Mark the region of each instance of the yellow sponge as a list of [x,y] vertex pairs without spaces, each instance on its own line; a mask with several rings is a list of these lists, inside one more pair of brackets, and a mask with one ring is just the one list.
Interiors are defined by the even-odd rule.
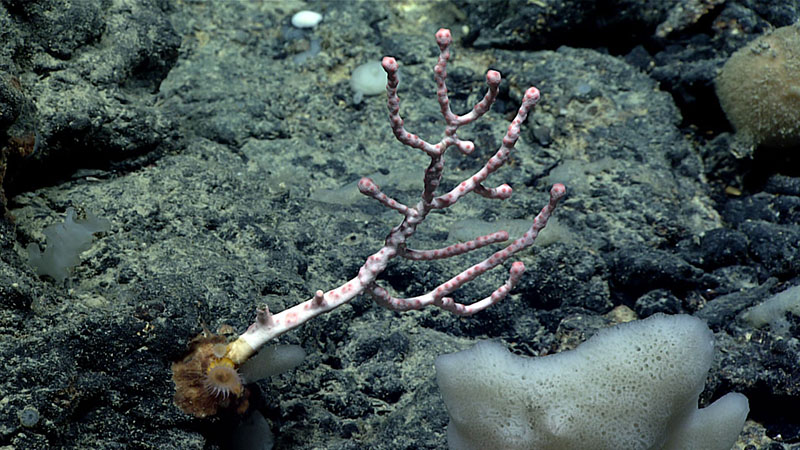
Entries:
[[793,25],[782,27],[758,38],[734,53],[724,65],[716,80],[716,92],[723,110],[736,130],[738,136],[751,148],[760,146],[783,149],[800,146],[800,22]]

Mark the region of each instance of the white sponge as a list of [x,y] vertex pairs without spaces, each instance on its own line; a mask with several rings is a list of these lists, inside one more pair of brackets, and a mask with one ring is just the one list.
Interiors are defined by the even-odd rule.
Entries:
[[43,232],[46,237],[46,250],[42,252],[37,244],[31,242],[27,248],[29,256],[29,263],[35,268],[38,275],[47,275],[60,282],[67,278],[72,268],[80,263],[79,255],[90,248],[94,233],[109,231],[111,226],[111,222],[97,217],[86,210],[86,219],[77,218],[75,208],[69,207],[66,211],[66,217],[64,222],[51,225],[45,228]]
[[703,321],[688,315],[669,316],[658,314],[647,319],[620,325],[601,331],[574,350],[538,358],[526,358],[513,355],[497,342],[481,342],[471,349],[439,357],[436,361],[437,381],[451,417],[448,429],[448,441],[450,449],[560,449],[680,449],[727,450],[732,446],[741,430],[748,411],[747,399],[742,394],[728,394],[709,407],[698,411],[697,402],[713,357],[713,335]]
[[776,294],[763,302],[745,311],[742,315],[743,319],[753,326],[759,328],[769,324],[772,330],[777,333],[785,334],[790,331],[790,324],[786,317],[786,313],[789,312],[796,315],[800,315],[800,284],[789,288]]
[[387,80],[387,76],[380,61],[370,61],[359,66],[352,72],[350,81],[351,87],[355,93],[353,101],[356,104],[360,103],[364,96],[368,96],[380,94],[386,91]]

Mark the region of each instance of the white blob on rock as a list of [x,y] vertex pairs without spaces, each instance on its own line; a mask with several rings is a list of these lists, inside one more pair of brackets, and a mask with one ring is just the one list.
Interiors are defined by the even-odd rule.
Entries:
[[298,12],[292,16],[291,23],[294,27],[299,28],[312,28],[318,25],[322,21],[323,15],[314,11],[306,10],[302,11]]
[[373,61],[362,64],[352,71],[350,83],[351,87],[355,93],[354,99],[354,103],[359,104],[364,96],[376,95],[385,92],[387,81],[387,76],[380,61]]

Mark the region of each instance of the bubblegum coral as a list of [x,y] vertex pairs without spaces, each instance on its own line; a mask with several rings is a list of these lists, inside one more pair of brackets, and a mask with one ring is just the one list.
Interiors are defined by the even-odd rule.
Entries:
[[456,115],[451,110],[446,84],[447,68],[452,40],[450,29],[441,29],[435,34],[440,54],[434,69],[438,101],[446,124],[443,137],[437,144],[432,144],[405,130],[403,120],[399,114],[400,103],[397,94],[399,67],[394,57],[384,57],[382,65],[387,74],[387,90],[389,118],[395,137],[404,145],[422,150],[431,158],[425,171],[422,196],[414,207],[409,206],[389,197],[369,178],[363,178],[358,182],[359,191],[404,216],[402,222],[390,231],[382,248],[367,258],[357,276],[340,286],[326,292],[318,290],[311,299],[276,314],[270,313],[266,306],[258,310],[256,322],[231,345],[227,356],[236,364],[240,364],[267,342],[319,315],[343,305],[362,293],[370,294],[376,302],[392,310],[406,311],[433,305],[459,315],[472,315],[502,300],[518,282],[524,270],[523,262],[513,262],[509,278],[488,297],[470,304],[457,303],[447,295],[469,281],[504,262],[516,253],[532,245],[566,191],[563,184],[552,185],[549,203],[535,217],[531,226],[522,236],[484,260],[468,268],[424,295],[410,298],[396,298],[376,283],[376,279],[392,259],[398,256],[412,260],[430,260],[447,258],[509,239],[508,232],[501,231],[436,250],[417,250],[406,247],[408,240],[432,210],[448,208],[471,191],[488,198],[505,199],[511,195],[512,189],[506,183],[492,189],[482,185],[488,177],[508,161],[520,133],[520,126],[541,96],[537,88],[531,86],[525,93],[520,108],[508,128],[500,147],[481,169],[448,192],[437,196],[436,191],[441,182],[446,149],[455,147],[464,154],[470,154],[475,147],[473,142],[460,139],[457,135],[458,128],[479,118],[490,109],[496,98],[501,78],[500,72],[489,70],[486,75],[488,92],[466,115]]
[[194,339],[192,352],[184,361],[173,366],[173,377],[176,382],[176,401],[185,411],[201,417],[214,414],[219,406],[246,408],[246,398],[238,370],[256,351],[275,338],[317,316],[345,304],[361,294],[368,294],[378,303],[392,310],[403,311],[418,309],[432,305],[462,316],[472,315],[502,300],[519,281],[524,269],[522,261],[511,264],[508,280],[485,298],[469,304],[456,302],[449,294],[489,270],[505,262],[518,252],[531,246],[566,192],[562,184],[552,185],[549,201],[534,219],[530,227],[523,235],[485,259],[469,267],[425,294],[409,298],[395,297],[377,283],[377,277],[384,271],[391,260],[399,256],[414,261],[449,258],[510,239],[507,232],[500,231],[435,250],[418,250],[407,247],[408,241],[431,211],[448,208],[471,192],[492,199],[507,199],[513,191],[507,184],[489,188],[483,184],[490,175],[506,163],[519,137],[521,125],[540,97],[539,91],[531,86],[525,93],[520,108],[509,126],[499,149],[479,170],[446,193],[436,194],[442,178],[445,151],[453,146],[466,155],[475,149],[473,142],[460,139],[457,134],[459,128],[479,118],[489,110],[496,99],[501,78],[498,71],[488,70],[486,77],[489,88],[484,97],[466,115],[456,115],[451,110],[446,84],[446,67],[450,56],[451,32],[441,28],[435,35],[441,52],[434,70],[439,105],[446,124],[443,137],[438,143],[432,144],[407,131],[399,114],[400,104],[397,92],[399,82],[397,61],[391,57],[384,57],[382,65],[387,74],[387,88],[389,119],[395,137],[405,145],[423,151],[431,159],[424,173],[422,194],[416,205],[410,206],[388,196],[369,178],[362,178],[357,185],[361,193],[398,212],[403,220],[389,232],[382,248],[368,257],[355,277],[342,285],[326,292],[318,289],[312,298],[274,315],[265,306],[257,310],[256,321],[234,341],[226,345],[224,337],[213,335]]

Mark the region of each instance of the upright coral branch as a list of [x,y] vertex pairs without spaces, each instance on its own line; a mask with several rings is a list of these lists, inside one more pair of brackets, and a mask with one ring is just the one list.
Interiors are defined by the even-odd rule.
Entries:
[[256,321],[237,339],[229,344],[223,357],[238,367],[269,341],[319,315],[345,304],[361,294],[369,294],[378,304],[397,311],[407,311],[432,305],[462,316],[475,314],[502,300],[519,281],[524,269],[523,262],[514,262],[511,266],[508,279],[486,298],[467,304],[457,302],[449,295],[464,284],[505,262],[518,252],[531,246],[566,192],[562,184],[552,185],[549,202],[534,219],[528,231],[505,247],[470,267],[423,295],[407,298],[395,297],[377,283],[377,277],[384,271],[391,260],[398,256],[414,261],[449,258],[510,239],[507,232],[500,231],[439,249],[427,250],[410,249],[406,244],[431,211],[450,207],[471,192],[492,199],[507,199],[513,191],[506,183],[492,188],[484,185],[488,177],[506,163],[520,135],[521,125],[540,98],[540,92],[534,87],[529,88],[497,151],[480,169],[447,192],[436,195],[442,179],[445,152],[452,146],[467,155],[475,149],[474,143],[460,138],[457,133],[459,128],[476,120],[489,111],[497,96],[501,78],[500,72],[489,70],[486,75],[488,89],[485,95],[466,115],[456,115],[451,110],[446,82],[452,37],[449,30],[441,29],[435,34],[440,53],[434,71],[438,101],[445,124],[443,136],[437,143],[433,144],[406,130],[400,112],[398,64],[394,57],[384,57],[382,65],[387,74],[387,102],[390,126],[397,140],[406,146],[423,151],[431,159],[424,173],[422,194],[416,204],[411,206],[390,197],[371,179],[364,177],[358,183],[358,191],[402,215],[402,221],[389,232],[382,248],[367,258],[356,276],[342,285],[326,292],[316,291],[312,298],[276,314],[263,307],[258,310]]
[[391,128],[396,138],[404,145],[421,150],[431,158],[423,178],[423,193],[415,206],[410,206],[386,195],[374,181],[365,177],[358,182],[359,191],[402,215],[402,222],[390,231],[382,248],[368,257],[356,276],[343,285],[326,292],[317,291],[313,298],[274,315],[265,308],[260,310],[256,322],[231,345],[227,356],[239,364],[265,343],[317,316],[345,304],[362,293],[368,293],[380,304],[390,309],[404,311],[434,305],[459,315],[472,315],[501,300],[517,283],[524,268],[521,262],[512,265],[508,281],[494,291],[490,297],[468,305],[457,303],[447,295],[469,281],[506,261],[513,255],[531,245],[566,192],[562,184],[555,184],[550,191],[550,200],[535,218],[531,227],[524,235],[488,258],[472,266],[426,294],[410,298],[396,298],[375,282],[393,258],[399,256],[412,260],[429,260],[447,258],[508,239],[507,232],[498,232],[437,250],[415,250],[407,247],[408,240],[432,210],[450,207],[471,191],[488,198],[505,199],[511,195],[512,189],[506,183],[496,187],[485,187],[484,181],[507,162],[520,134],[521,125],[540,98],[540,92],[534,87],[529,88],[497,151],[479,170],[446,193],[437,196],[436,192],[441,182],[446,150],[453,146],[466,155],[474,150],[474,142],[460,139],[457,134],[459,128],[476,120],[488,111],[496,99],[502,75],[490,69],[486,76],[489,91],[466,115],[456,115],[451,110],[446,81],[452,36],[448,29],[440,29],[435,35],[441,53],[434,68],[438,102],[446,124],[442,140],[433,144],[406,130],[400,112],[398,64],[394,57],[384,57],[382,65],[387,74],[387,103]]

